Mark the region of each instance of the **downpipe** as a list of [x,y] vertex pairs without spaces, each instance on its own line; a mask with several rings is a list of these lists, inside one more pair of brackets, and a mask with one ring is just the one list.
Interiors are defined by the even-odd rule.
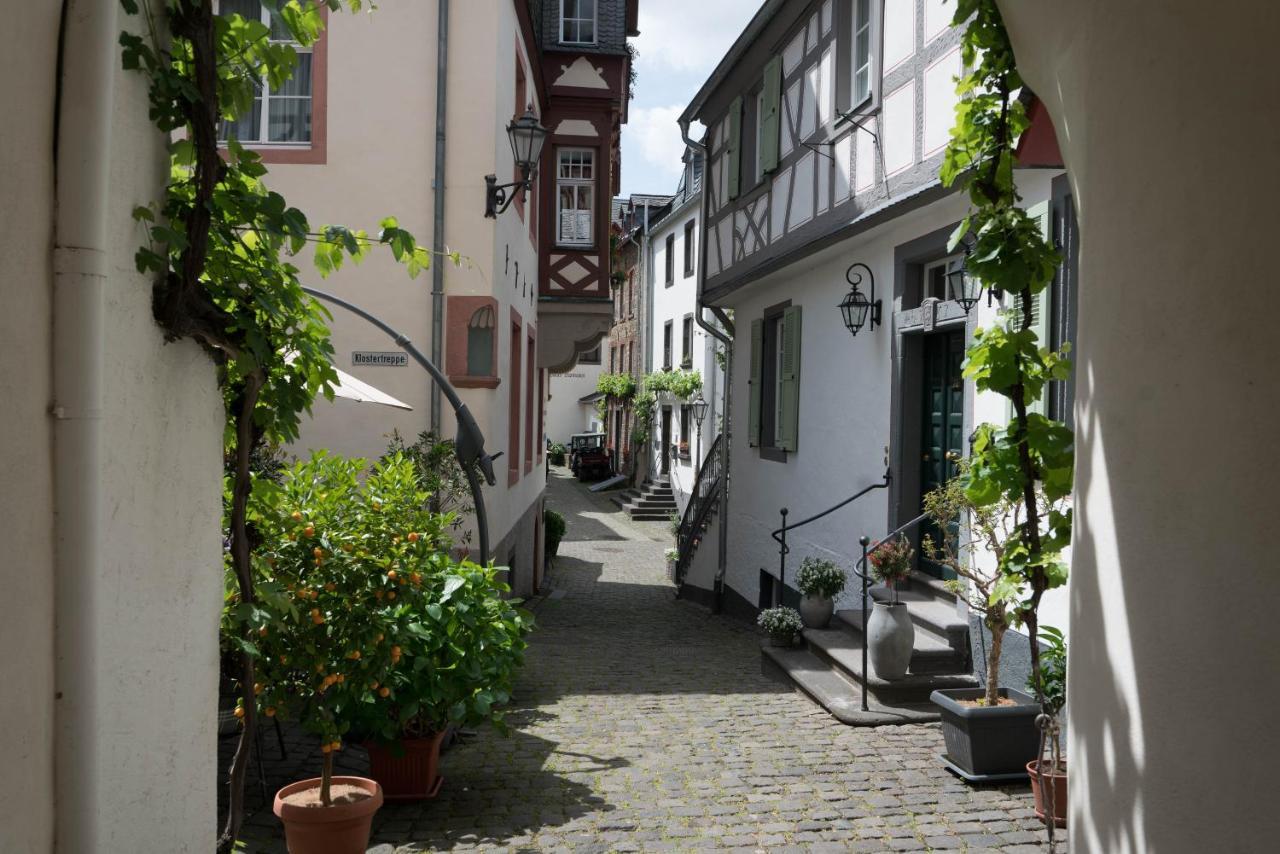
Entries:
[[53,420],[55,624],[55,851],[90,852],[100,843],[98,725],[98,608],[102,578],[101,546],[103,493],[102,452],[104,317],[107,274],[107,216],[117,35],[117,0],[65,0],[59,56],[55,154],[55,223],[53,255],[53,400],[50,411]]
[[723,311],[712,307],[723,327],[723,331],[707,321],[704,316],[703,290],[705,282],[706,245],[705,234],[707,218],[705,184],[710,167],[706,157],[706,147],[689,135],[689,121],[683,118],[679,123],[682,141],[703,155],[703,181],[699,191],[702,197],[700,207],[703,229],[698,246],[699,258],[694,319],[697,325],[714,338],[725,345],[725,375],[721,457],[721,487],[719,512],[717,570],[714,582],[712,611],[718,613],[722,612],[727,562],[729,515],[729,493],[731,482],[730,466],[732,438],[732,377],[734,349],[734,326]]
[[[444,266],[441,262],[445,248],[445,202],[447,115],[449,0],[439,0],[438,27],[434,169],[433,192],[433,228],[432,291],[431,360],[436,366],[443,363]],[[442,404],[440,386],[434,382],[430,389],[430,429],[437,438],[441,435]]]

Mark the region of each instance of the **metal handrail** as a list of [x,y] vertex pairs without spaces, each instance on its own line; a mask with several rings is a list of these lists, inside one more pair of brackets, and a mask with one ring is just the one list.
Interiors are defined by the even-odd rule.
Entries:
[[693,557],[693,542],[701,534],[714,507],[722,485],[722,473],[720,469],[720,445],[723,438],[721,433],[713,442],[699,468],[677,535],[676,583],[681,584]]
[[782,526],[770,534],[780,546],[780,561],[779,586],[785,589],[786,557],[791,551],[786,542],[786,532],[805,526],[827,516],[875,490],[888,488],[892,480],[891,469],[886,469],[882,482],[868,486],[851,496],[823,511],[798,522],[787,524],[788,508],[781,508]]

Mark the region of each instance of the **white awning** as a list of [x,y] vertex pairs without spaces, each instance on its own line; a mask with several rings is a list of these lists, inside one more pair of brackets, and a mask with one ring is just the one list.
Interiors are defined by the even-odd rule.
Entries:
[[[336,397],[360,403],[372,403],[412,411],[413,407],[345,372],[334,367],[339,380],[332,386]],[[295,357],[293,353],[285,357],[287,362],[293,363]]]

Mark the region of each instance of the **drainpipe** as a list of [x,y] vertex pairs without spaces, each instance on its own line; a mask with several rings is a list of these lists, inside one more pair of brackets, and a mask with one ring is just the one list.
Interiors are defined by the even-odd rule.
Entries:
[[[442,260],[445,249],[445,170],[446,160],[449,0],[439,0],[436,105],[436,134],[434,160],[433,203],[432,316],[431,351],[433,364],[442,365],[444,294],[444,267]],[[430,429],[438,438],[441,434],[441,417],[442,407],[440,386],[433,382],[430,389]]]
[[107,217],[109,164],[118,37],[116,0],[67,0],[63,5],[59,68],[55,166],[56,217],[53,256],[53,431],[55,571],[55,827],[57,852],[95,851],[100,841],[98,780],[99,699],[96,676],[100,666],[97,602],[101,597],[102,474],[101,469],[103,319],[107,270]]
[[700,188],[702,199],[700,206],[703,229],[700,239],[695,311],[694,318],[698,326],[725,345],[726,354],[722,441],[721,446],[721,474],[722,482],[720,498],[717,572],[714,583],[713,612],[718,613],[722,610],[727,566],[731,440],[732,383],[734,327],[722,310],[712,307],[723,327],[723,331],[707,321],[703,314],[704,306],[702,297],[705,280],[706,245],[705,235],[707,222],[705,184],[710,167],[705,146],[689,136],[689,120],[681,118],[679,125],[683,141],[703,156],[703,179]]

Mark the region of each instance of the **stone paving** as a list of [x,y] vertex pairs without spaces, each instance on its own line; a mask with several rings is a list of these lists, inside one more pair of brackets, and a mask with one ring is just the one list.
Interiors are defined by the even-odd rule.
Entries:
[[[917,851],[957,849],[1034,853],[1048,849],[1025,786],[971,788],[942,769],[936,758],[943,744],[937,724],[857,729],[839,724],[806,698],[760,675],[759,635],[753,627],[711,615],[697,606],[677,600],[664,572],[662,551],[671,543],[666,523],[632,522],[612,505],[553,470],[548,502],[568,517],[568,532],[543,595],[531,605],[539,620],[510,720],[511,737],[484,730],[454,746],[442,759],[443,788],[437,799],[420,805],[383,807],[376,820],[371,851],[381,854],[442,850],[569,851]],[[291,737],[290,762],[269,762],[279,751],[271,737],[267,743],[269,789],[314,773],[319,758]],[[262,809],[254,784],[246,833],[249,851],[281,851],[280,830],[268,806]],[[367,766],[360,750],[348,750],[341,764],[357,774]]]

